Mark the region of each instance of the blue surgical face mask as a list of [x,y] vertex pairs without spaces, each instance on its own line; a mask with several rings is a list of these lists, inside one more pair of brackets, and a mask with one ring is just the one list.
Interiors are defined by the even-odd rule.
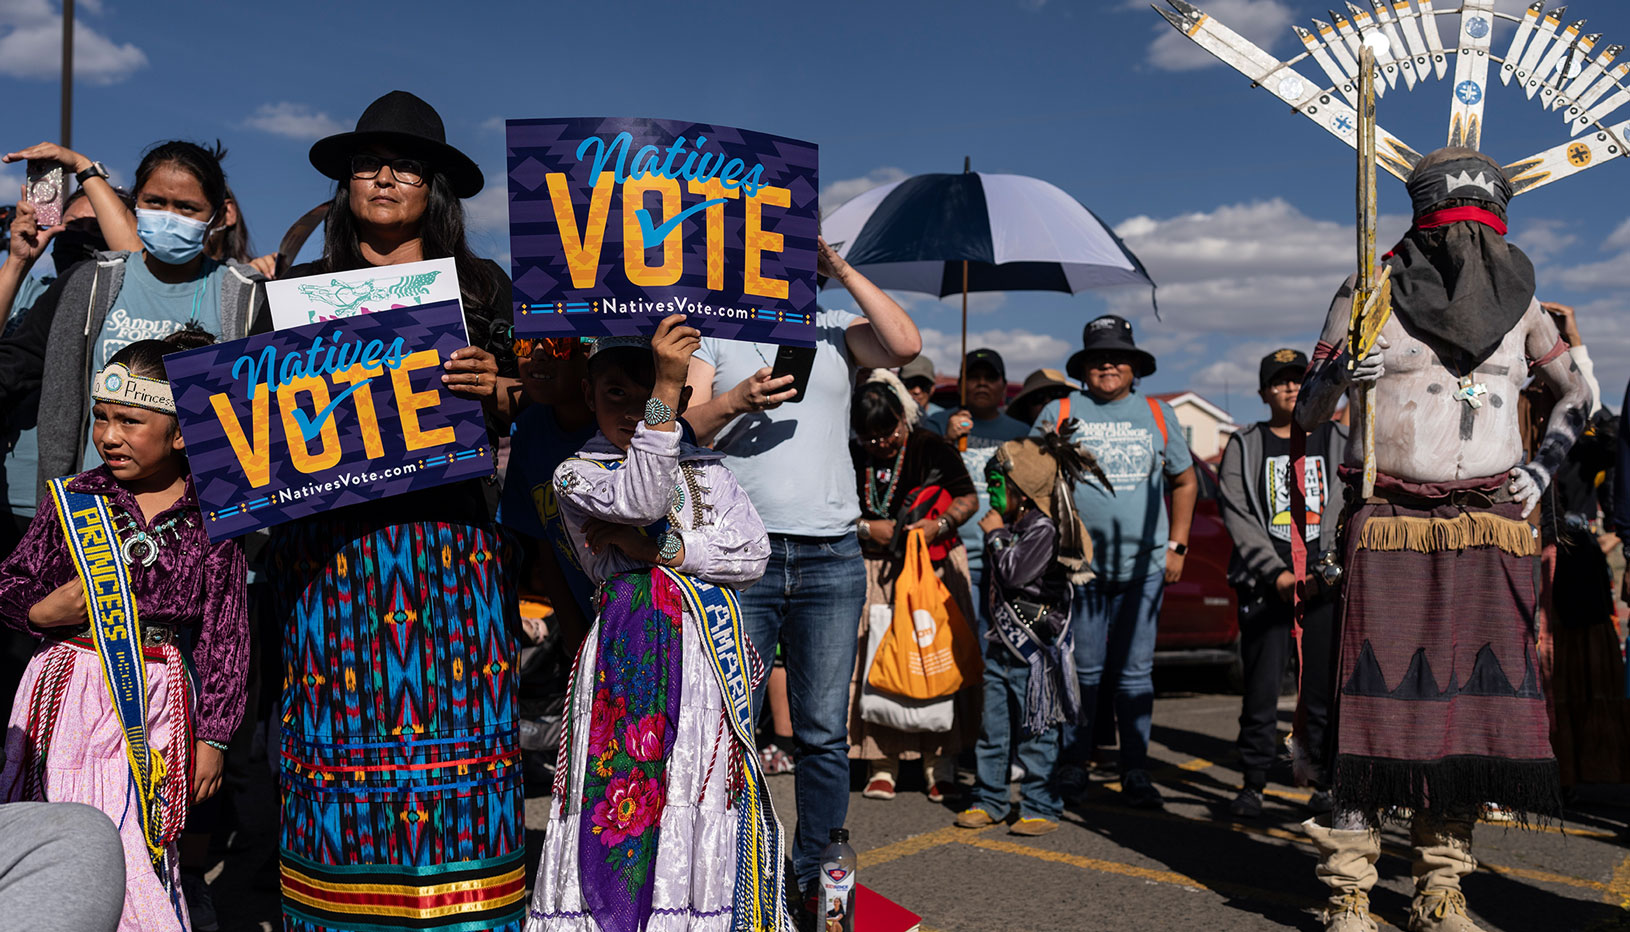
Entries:
[[139,237],[148,253],[160,262],[170,265],[183,265],[199,255],[203,249],[210,221],[199,221],[170,211],[136,208],[136,214]]

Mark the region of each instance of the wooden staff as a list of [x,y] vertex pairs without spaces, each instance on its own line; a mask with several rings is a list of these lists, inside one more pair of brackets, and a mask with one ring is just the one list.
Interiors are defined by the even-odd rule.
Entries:
[[[964,259],[961,264],[962,280],[961,352],[959,368],[959,383],[960,405],[965,410],[967,405],[966,394],[966,358],[967,354],[969,265],[968,260]],[[957,439],[957,449],[966,452],[968,445],[967,434]],[[964,174],[971,170],[971,157],[965,155]]]
[[[1361,45],[1359,76],[1357,209],[1358,215],[1358,271],[1349,336],[1349,371],[1353,369],[1374,345],[1391,311],[1390,268],[1378,274],[1376,269],[1375,242],[1378,209],[1376,189],[1377,126],[1375,100],[1375,61],[1373,49]],[[1376,386],[1370,382],[1360,395],[1358,414],[1362,417],[1364,461],[1362,495],[1366,500],[1373,495],[1376,476],[1374,425]]]

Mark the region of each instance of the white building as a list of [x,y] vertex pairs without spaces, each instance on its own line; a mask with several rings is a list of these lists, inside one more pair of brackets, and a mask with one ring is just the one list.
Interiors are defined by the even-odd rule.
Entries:
[[1219,461],[1229,436],[1238,429],[1227,412],[1193,392],[1154,394],[1155,399],[1167,402],[1173,410],[1179,422],[1181,431],[1195,458],[1215,463]]

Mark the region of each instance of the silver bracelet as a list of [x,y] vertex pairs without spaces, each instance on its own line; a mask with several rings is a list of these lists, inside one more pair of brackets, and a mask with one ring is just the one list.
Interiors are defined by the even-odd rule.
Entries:
[[665,532],[660,539],[661,546],[658,554],[659,562],[669,565],[679,554],[683,544],[682,539],[678,534],[671,532]]
[[947,515],[942,515],[937,521],[941,526],[941,531],[935,538],[947,536],[954,528]]
[[857,527],[858,537],[863,540],[870,540],[870,529],[869,520],[862,518],[858,520]]
[[228,744],[221,742],[208,739],[201,739],[205,744],[215,749],[224,753],[229,749]]

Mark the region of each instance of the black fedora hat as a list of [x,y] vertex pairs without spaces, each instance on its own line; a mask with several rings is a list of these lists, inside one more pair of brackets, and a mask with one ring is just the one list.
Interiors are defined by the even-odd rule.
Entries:
[[1105,315],[1088,322],[1083,329],[1083,349],[1071,356],[1066,367],[1067,375],[1078,380],[1085,380],[1088,354],[1105,351],[1127,353],[1135,357],[1134,374],[1141,378],[1152,374],[1157,370],[1154,356],[1134,345],[1131,323],[1116,315]]
[[352,132],[338,134],[321,139],[312,145],[309,154],[310,163],[325,176],[342,181],[350,179],[350,158],[366,146],[377,143],[397,151],[399,156],[422,158],[431,163],[434,170],[446,176],[456,197],[471,198],[484,187],[484,177],[476,163],[463,153],[447,143],[443,121],[432,106],[412,93],[396,90],[376,99],[365,109]]

